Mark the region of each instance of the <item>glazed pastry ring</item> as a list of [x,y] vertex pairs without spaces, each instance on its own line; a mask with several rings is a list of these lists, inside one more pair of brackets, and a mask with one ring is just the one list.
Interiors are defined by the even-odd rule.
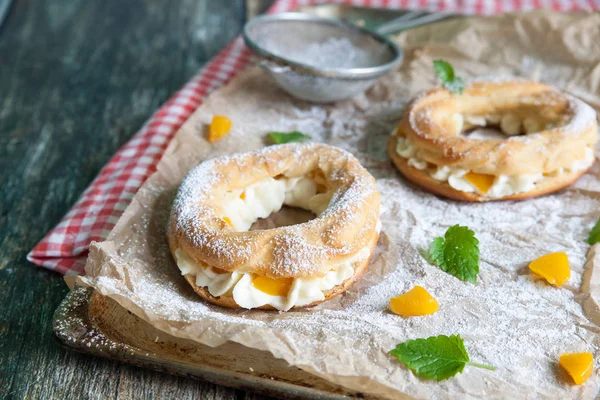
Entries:
[[[460,96],[441,88],[431,90],[413,100],[406,109],[400,124],[389,142],[388,151],[393,161],[406,178],[437,194],[456,199],[474,201],[520,199],[537,196],[559,190],[572,183],[589,169],[594,161],[594,146],[597,140],[596,112],[582,101],[541,83],[519,80],[477,81],[467,86]],[[469,189],[469,183],[461,182],[458,175],[470,173],[485,175],[498,186],[504,184],[502,188],[491,193],[482,192],[475,186]],[[500,139],[477,140],[461,134],[465,131],[490,125],[499,127],[506,136]]]
[[[294,307],[314,305],[344,291],[364,272],[378,238],[379,228],[379,194],[374,179],[352,155],[340,149],[322,144],[269,146],[259,151],[218,158],[206,161],[191,170],[181,183],[172,208],[167,234],[170,249],[185,277],[199,295],[212,303],[228,307],[288,309]],[[284,204],[311,210],[317,217],[305,223],[264,230],[248,230],[254,221],[280,209]],[[247,285],[250,292],[256,278],[269,281],[287,282],[291,285],[290,294],[295,299],[288,299],[283,292],[270,304],[258,304],[256,299],[251,299],[240,305],[240,286]],[[214,284],[222,276],[230,277],[225,286]],[[345,267],[343,275],[337,270],[340,265]],[[202,286],[208,278],[215,278],[206,286]]]

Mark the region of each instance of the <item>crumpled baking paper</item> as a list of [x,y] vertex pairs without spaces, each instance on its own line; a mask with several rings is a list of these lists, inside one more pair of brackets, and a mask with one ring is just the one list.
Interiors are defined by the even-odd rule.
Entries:
[[[549,398],[595,398],[599,389],[598,371],[583,386],[574,386],[556,364],[562,352],[590,351],[600,360],[599,253],[585,243],[589,231],[600,214],[600,167],[596,165],[569,190],[542,198],[518,202],[474,204],[444,200],[414,187],[398,174],[384,151],[390,131],[399,121],[403,107],[411,96],[436,84],[431,61],[440,57],[451,62],[459,75],[467,78],[501,74],[521,76],[557,85],[600,109],[600,14],[534,12],[528,14],[456,19],[411,30],[395,38],[406,54],[403,64],[365,93],[349,101],[324,106],[297,101],[280,90],[262,69],[253,66],[240,73],[229,85],[213,93],[177,133],[158,166],[156,173],[143,185],[106,241],[92,246],[86,268],[87,276],[78,278],[80,284],[89,285],[164,332],[212,346],[231,341],[269,352],[304,370],[348,388],[384,398]],[[382,234],[370,266],[364,278],[343,295],[312,309],[284,313],[223,309],[202,302],[182,278],[165,243],[165,227],[173,196],[182,177],[193,167],[207,158],[264,147],[266,132],[298,130],[354,153],[377,179],[382,196]],[[399,341],[440,334],[461,334],[472,360],[497,366],[494,372],[467,366],[463,373],[443,382],[421,380],[387,354]],[[481,243],[481,271],[476,285],[460,281],[425,262],[418,252],[456,222],[474,229]],[[430,316],[404,319],[388,312],[388,300],[418,284],[427,288],[440,302],[440,311]],[[528,261],[552,251],[567,251],[573,274],[567,285],[555,289],[532,276],[527,267]],[[213,145],[206,141],[207,126],[215,114],[226,115],[234,122],[231,134]]]

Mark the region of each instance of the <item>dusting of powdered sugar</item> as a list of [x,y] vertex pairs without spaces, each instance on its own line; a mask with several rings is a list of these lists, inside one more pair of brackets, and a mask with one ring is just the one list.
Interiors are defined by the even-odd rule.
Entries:
[[359,68],[370,67],[379,65],[378,60],[386,55],[387,49],[383,46],[378,46],[378,49],[360,47],[347,37],[330,37],[324,40],[305,44],[301,46],[291,46],[287,43],[282,42],[278,40],[270,40],[266,42],[266,49],[277,56],[282,57],[291,61],[308,65],[312,67],[324,69],[336,69]]
[[528,80],[522,77],[515,76],[507,74],[500,74],[498,75],[493,75],[472,77],[468,77],[465,81],[465,86],[467,87],[473,84],[486,84],[495,85],[511,83],[521,83],[528,82]]
[[572,116],[569,122],[562,128],[574,134],[580,134],[590,127],[597,120],[597,113],[593,108],[581,100],[569,94],[564,94],[567,98],[569,102],[569,110]]
[[[248,73],[237,80],[236,104],[222,112],[260,122],[260,128],[238,131],[227,151],[243,151],[241,142],[270,130],[299,129],[317,139],[344,148],[356,156],[376,178],[382,201],[382,233],[375,254],[363,278],[345,293],[312,309],[284,313],[223,309],[201,301],[182,278],[163,239],[166,214],[154,210],[171,206],[157,200],[167,188],[156,186],[152,177],[139,194],[157,202],[128,222],[134,228],[113,234],[114,241],[101,244],[100,249],[109,255],[111,262],[89,269],[87,282],[170,334],[215,346],[230,340],[269,352],[313,373],[332,378],[347,387],[391,388],[399,393],[418,398],[511,398],[570,399],[595,397],[598,391],[597,373],[582,387],[572,386],[556,365],[562,352],[591,351],[599,361],[598,326],[587,319],[580,304],[583,268],[589,247],[584,240],[597,219],[600,208],[600,169],[597,165],[572,188],[552,195],[520,202],[464,203],[443,199],[423,191],[402,179],[388,159],[370,153],[372,140],[387,141],[391,129],[398,124],[400,104],[385,94],[394,87],[392,77],[386,77],[358,104],[349,102],[307,109],[278,92],[244,90],[248,87],[270,87],[266,76]],[[472,361],[497,366],[496,372],[466,366],[463,373],[440,383],[418,379],[387,353],[400,341],[442,334],[461,334]],[[463,282],[427,263],[420,252],[454,223],[471,227],[480,241],[480,273],[476,284]],[[438,300],[440,311],[427,317],[403,318],[389,313],[389,300],[415,286],[422,285]],[[526,267],[531,260],[553,251],[566,251],[573,275],[567,284],[557,289],[535,278]],[[196,182],[206,184],[208,177],[199,175]],[[338,207],[338,197],[333,197],[329,207]],[[320,127],[318,135],[304,129]],[[351,191],[340,196],[355,197]],[[126,265],[127,273],[117,272]],[[193,185],[182,190],[195,190]]]
[[[586,131],[589,127],[593,125],[597,118],[597,113],[593,108],[581,100],[568,93],[561,91],[557,88],[553,88],[554,91],[545,93],[541,96],[525,97],[522,101],[542,107],[545,105],[550,105],[557,101],[566,98],[568,102],[567,114],[565,115],[566,123],[554,129],[558,132],[566,132],[567,134],[578,135]],[[409,116],[409,123],[412,129],[425,138],[430,137],[429,132],[423,132],[419,127],[419,122],[423,122],[427,126],[431,126],[435,123],[432,117],[432,107],[423,107],[416,111],[411,112]],[[473,84],[486,85],[496,85],[506,83],[524,83],[531,82],[526,79],[507,75],[500,75],[496,76],[471,78],[466,80],[466,88]],[[532,134],[508,137],[504,140],[514,140],[524,142],[530,142]],[[411,104],[415,105],[422,101],[428,95],[428,91],[423,91],[414,98]],[[439,138],[439,140],[444,140],[444,138]]]
[[[319,163],[332,164],[339,158],[345,157],[355,159],[352,155],[340,149],[327,153],[323,151],[322,145],[311,143],[272,146],[253,152],[220,157],[202,163],[190,171],[182,181],[173,204],[174,213],[178,230],[185,233],[195,247],[203,250],[207,249],[223,263],[230,265],[241,260],[245,263],[250,263],[253,259],[265,256],[253,239],[254,233],[240,233],[223,237],[220,231],[210,230],[206,227],[206,221],[210,218],[220,218],[210,204],[214,202],[213,197],[225,191],[228,178],[225,171],[229,169],[239,171],[247,169],[252,165],[256,168],[264,168],[267,164],[271,171],[276,171],[276,175],[285,175],[289,166],[295,160],[299,160],[315,152],[321,153]],[[274,238],[273,260],[269,267],[275,274],[298,275],[319,271],[323,262],[330,258],[348,255],[360,250],[355,242],[349,242],[345,246],[334,248],[308,242],[302,229],[318,229],[323,219],[317,218],[299,225],[279,229]],[[335,219],[328,229],[328,235],[340,235],[344,229],[353,224],[365,201],[376,188],[367,175],[354,172],[334,171],[329,178],[332,184],[338,184],[341,188],[334,192],[329,204],[321,216],[335,215]],[[290,152],[288,158],[282,158],[278,154]]]

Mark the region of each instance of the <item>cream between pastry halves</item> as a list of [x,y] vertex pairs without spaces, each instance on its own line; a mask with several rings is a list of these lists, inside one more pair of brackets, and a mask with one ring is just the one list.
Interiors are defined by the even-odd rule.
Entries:
[[500,79],[474,82],[467,86],[462,94],[453,94],[442,88],[433,89],[414,99],[406,109],[400,124],[394,131],[388,145],[388,152],[401,173],[409,180],[436,194],[455,199],[470,201],[513,200],[535,197],[557,191],[572,184],[591,167],[595,160],[594,146],[597,140],[597,123],[595,111],[581,100],[544,84],[521,80]]
[[[198,295],[211,303],[230,308],[254,308],[284,310],[315,305],[346,291],[364,273],[378,238],[380,229],[379,215],[380,199],[375,180],[352,155],[340,149],[322,144],[290,144],[269,147],[258,151],[209,160],[192,169],[182,181],[172,208],[167,234],[171,252],[182,274]],[[302,208],[315,214],[316,218],[304,223],[264,230],[249,230],[255,221],[281,209],[283,205]]]

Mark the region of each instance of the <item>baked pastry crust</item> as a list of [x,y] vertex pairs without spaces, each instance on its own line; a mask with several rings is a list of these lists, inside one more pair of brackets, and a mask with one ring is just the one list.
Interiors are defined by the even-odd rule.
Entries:
[[[544,84],[521,80],[478,81],[470,84],[461,95],[455,95],[442,88],[432,89],[411,101],[405,111],[401,122],[388,144],[388,152],[394,163],[406,178],[432,192],[450,198],[469,201],[514,200],[536,197],[559,190],[573,183],[590,168],[574,171],[568,169],[573,163],[584,159],[597,140],[597,124],[595,110],[578,99]],[[482,193],[461,191],[452,187],[446,182],[435,179],[426,172],[409,165],[408,160],[398,154],[396,146],[399,137],[405,138],[417,149],[419,158],[431,167],[449,167],[487,175],[521,176],[531,174],[543,174],[544,178],[530,190],[498,198],[491,198]],[[517,129],[533,131],[524,135],[510,136],[503,140],[497,139],[476,140],[460,135],[464,128],[471,129],[470,119],[495,119],[496,123],[507,116],[517,121]],[[566,172],[553,177],[553,170]]]
[[[175,259],[175,252],[179,249],[201,266],[209,266],[222,271],[247,273],[274,279],[323,277],[336,265],[368,248],[371,255],[378,237],[380,199],[375,180],[352,155],[340,149],[322,144],[270,146],[259,151],[209,160],[194,168],[183,180],[173,205],[167,231],[168,244]],[[325,210],[313,220],[300,224],[265,230],[237,231],[223,218],[222,194],[231,190],[240,189],[269,178],[313,176],[332,197]],[[185,275],[186,279],[198,294],[207,301],[226,307],[238,307],[230,293],[218,297],[212,296],[206,288],[196,286],[192,275]],[[354,262],[354,275],[325,293],[325,300],[343,292],[362,275],[368,263],[368,259]]]

